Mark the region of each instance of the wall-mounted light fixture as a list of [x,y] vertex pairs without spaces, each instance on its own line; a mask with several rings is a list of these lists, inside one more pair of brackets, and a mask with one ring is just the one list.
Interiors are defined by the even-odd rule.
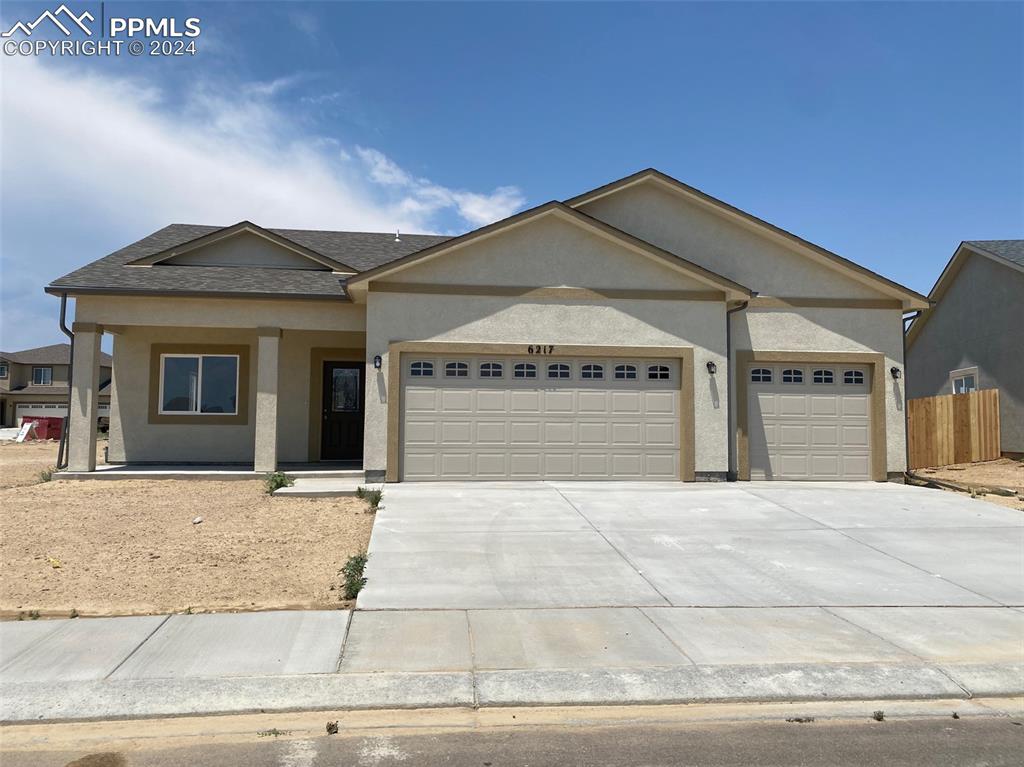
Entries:
[[375,355],[373,359],[373,366],[375,370],[381,370],[382,366],[382,359],[381,355]]
[[717,367],[715,361],[708,361],[706,364],[706,369],[710,375],[715,375],[717,371]]
[[899,380],[901,376],[901,370],[894,366],[890,368],[890,373],[894,381],[895,380]]

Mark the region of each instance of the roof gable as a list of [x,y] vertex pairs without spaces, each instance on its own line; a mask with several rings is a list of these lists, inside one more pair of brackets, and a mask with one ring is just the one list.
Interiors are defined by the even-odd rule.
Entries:
[[542,222],[555,220],[638,255],[678,272],[701,286],[720,291],[729,299],[750,298],[751,292],[746,287],[644,241],[561,203],[553,201],[408,256],[349,279],[346,285],[350,292],[355,293],[365,290],[372,281],[396,274],[430,262],[519,229],[538,225]]
[[[780,246],[868,288],[874,292],[900,299],[905,309],[924,308],[927,304],[924,296],[816,245],[654,169],[646,169],[567,200],[566,204],[574,208],[597,211],[601,207],[600,202],[626,191],[646,185],[652,186],[677,196],[695,207]],[[750,284],[754,289],[764,292],[760,285],[754,284],[750,276],[738,278]]]
[[[58,343],[51,345],[13,352],[0,352],[0,358],[15,364],[56,365],[67,365],[70,361],[70,343]],[[112,356],[102,351],[100,365],[109,367],[112,363]]]

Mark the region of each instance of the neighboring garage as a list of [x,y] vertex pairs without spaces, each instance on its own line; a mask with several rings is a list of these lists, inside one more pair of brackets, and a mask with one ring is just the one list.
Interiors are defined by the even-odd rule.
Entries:
[[[15,425],[20,426],[24,417],[64,417],[67,413],[67,403],[20,403],[15,406]],[[99,418],[109,418],[109,404],[102,404],[98,406]]]
[[402,356],[401,478],[406,480],[673,479],[680,477],[680,364],[678,359],[601,358],[410,355]]
[[871,374],[868,366],[824,364],[753,363],[747,371],[750,479],[817,480],[871,480]]

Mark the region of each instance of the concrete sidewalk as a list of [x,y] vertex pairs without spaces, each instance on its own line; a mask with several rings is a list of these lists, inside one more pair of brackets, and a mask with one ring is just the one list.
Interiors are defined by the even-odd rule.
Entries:
[[879,608],[658,608],[390,611],[332,612],[281,612],[8,622],[0,625],[0,722],[26,722],[316,709],[818,700],[954,698],[1024,694],[1024,610],[1003,607]]

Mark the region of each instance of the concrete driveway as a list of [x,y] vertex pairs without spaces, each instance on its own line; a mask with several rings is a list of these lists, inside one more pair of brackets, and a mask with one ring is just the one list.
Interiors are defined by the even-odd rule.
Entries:
[[738,483],[724,484],[539,482],[409,484],[388,485],[371,539],[367,586],[358,599],[359,609],[468,609],[634,607],[999,607],[1024,605],[1024,514],[960,495],[893,484],[855,483]]

